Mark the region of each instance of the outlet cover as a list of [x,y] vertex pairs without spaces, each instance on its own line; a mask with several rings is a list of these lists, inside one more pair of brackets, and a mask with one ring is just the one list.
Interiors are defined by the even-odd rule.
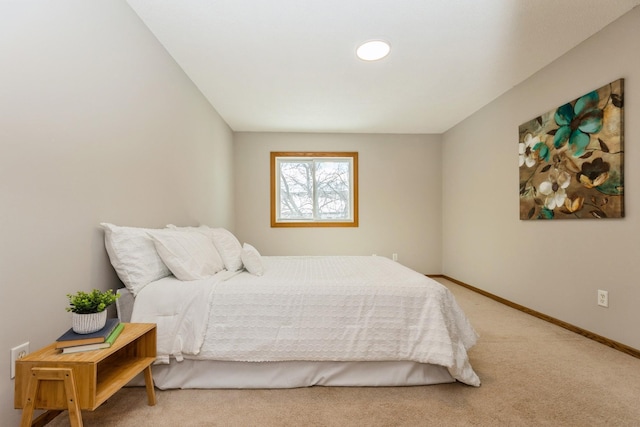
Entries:
[[602,290],[598,290],[598,298],[597,302],[599,306],[606,307],[608,307],[608,291]]
[[15,378],[16,364],[16,360],[21,359],[29,353],[29,341],[22,344],[11,349],[11,358],[10,377],[11,379]]

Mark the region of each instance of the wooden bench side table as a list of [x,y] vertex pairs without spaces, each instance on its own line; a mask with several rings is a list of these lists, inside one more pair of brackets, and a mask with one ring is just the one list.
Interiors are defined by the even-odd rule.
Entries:
[[79,353],[63,354],[55,348],[55,343],[28,355],[16,362],[16,373],[14,403],[15,409],[23,409],[21,426],[32,426],[33,409],[44,409],[50,411],[51,415],[37,418],[46,424],[63,410],[68,410],[72,426],[82,426],[81,410],[94,410],[124,386],[139,373],[144,372],[148,403],[152,407],[156,402],[151,366],[156,357],[156,324],[127,323],[121,334],[110,348]]

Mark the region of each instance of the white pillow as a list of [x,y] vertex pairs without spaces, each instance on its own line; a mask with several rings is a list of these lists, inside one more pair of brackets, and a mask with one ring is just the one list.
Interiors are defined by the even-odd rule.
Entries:
[[258,276],[262,276],[264,272],[264,267],[262,261],[261,256],[257,249],[248,243],[244,243],[241,253],[241,259],[247,271],[252,274]]
[[177,226],[172,224],[168,224],[165,230],[170,230],[186,232],[197,232],[205,235],[210,238],[213,244],[213,229],[205,225],[195,226]]
[[212,242],[215,246],[213,229],[205,225],[195,226],[178,226],[171,224],[167,224],[166,229],[178,231],[196,232],[201,233],[205,235],[210,238]]
[[237,238],[229,231],[223,228],[216,228],[211,229],[214,243],[224,262],[226,269],[233,272],[242,269],[243,265],[241,255],[242,247]]
[[112,265],[121,281],[134,296],[145,286],[151,282],[170,275],[171,273],[158,254],[152,240],[147,233],[150,229],[117,226],[109,223],[100,223],[105,232],[105,246]]
[[190,231],[166,230],[157,230],[148,232],[154,242],[157,252],[176,278],[183,281],[198,280],[213,276],[225,267],[211,239],[203,233]]

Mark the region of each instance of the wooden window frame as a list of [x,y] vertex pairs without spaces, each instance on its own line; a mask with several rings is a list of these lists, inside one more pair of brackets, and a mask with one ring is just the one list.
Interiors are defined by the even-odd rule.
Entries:
[[[270,152],[270,192],[271,214],[271,227],[278,228],[305,227],[359,227],[358,194],[358,152]],[[282,157],[307,157],[312,158],[335,157],[350,157],[352,161],[353,187],[351,190],[353,202],[353,219],[350,221],[323,221],[319,220],[313,221],[277,221],[277,184],[276,180],[277,174],[276,167],[276,159]]]

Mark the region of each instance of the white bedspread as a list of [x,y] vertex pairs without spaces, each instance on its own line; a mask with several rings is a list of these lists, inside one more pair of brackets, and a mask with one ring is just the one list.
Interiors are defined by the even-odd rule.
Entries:
[[168,362],[168,357],[251,362],[298,360],[307,361],[394,361],[405,360],[446,366],[454,378],[469,385],[480,386],[480,381],[469,362],[467,352],[476,342],[477,335],[448,289],[437,282],[384,257],[263,257],[266,272],[260,277],[245,272],[237,273],[222,272],[210,279],[187,282],[182,282],[172,277],[161,279],[148,285],[140,291],[136,299],[132,316],[132,322],[152,322],[158,325],[158,361]]

